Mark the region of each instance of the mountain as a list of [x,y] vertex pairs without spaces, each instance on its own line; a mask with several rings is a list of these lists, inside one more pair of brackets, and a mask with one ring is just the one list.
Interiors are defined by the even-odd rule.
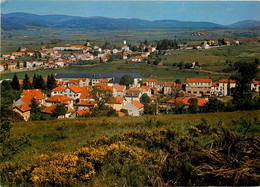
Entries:
[[162,28],[222,28],[226,27],[243,28],[248,28],[248,25],[253,26],[258,26],[260,22],[256,23],[245,21],[240,23],[240,22],[227,26],[222,25],[209,22],[196,22],[188,21],[166,20],[160,20],[150,21],[141,19],[131,18],[133,19],[119,18],[110,18],[97,16],[93,17],[81,17],[77,16],[57,15],[38,15],[26,13],[18,12],[19,13],[1,14],[2,30],[24,30],[28,28],[35,28],[39,27],[42,28],[46,27],[57,28],[65,28],[98,29],[125,29]]
[[244,28],[259,29],[260,27],[260,21],[252,20],[246,20],[238,22],[237,22],[230,25],[227,27],[236,28]]

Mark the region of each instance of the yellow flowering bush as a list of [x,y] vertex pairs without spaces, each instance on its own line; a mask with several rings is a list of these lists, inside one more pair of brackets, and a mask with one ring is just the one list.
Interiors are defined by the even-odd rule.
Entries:
[[55,185],[71,185],[76,184],[80,181],[84,182],[90,179],[95,173],[95,171],[92,163],[87,161],[83,159],[79,159],[79,157],[72,153],[57,153],[53,155],[40,155],[40,156],[35,164],[34,168],[31,175],[31,180],[34,184]]

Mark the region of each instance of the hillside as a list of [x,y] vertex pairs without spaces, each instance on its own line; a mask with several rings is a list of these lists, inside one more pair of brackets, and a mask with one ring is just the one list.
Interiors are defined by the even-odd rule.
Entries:
[[[205,114],[194,114],[133,117],[117,118],[113,117],[93,118],[85,118],[28,122],[15,123],[11,133],[8,137],[11,144],[1,153],[8,158],[0,162],[1,184],[11,184],[72,185],[109,186],[113,185],[142,186],[193,185],[260,185],[254,177],[256,173],[256,156],[259,152],[258,144],[259,140],[259,123],[258,119],[259,111],[238,112]],[[24,143],[17,150],[17,145],[21,142]],[[239,162],[234,163],[233,158],[238,158]],[[241,172],[237,177],[237,171]],[[229,177],[225,178],[228,173]]]
[[194,22],[171,20],[161,20],[151,21],[140,19],[133,18],[131,19],[120,18],[116,19],[117,18],[95,17],[80,17],[76,16],[56,15],[38,15],[26,13],[11,13],[9,14],[2,14],[2,28],[5,30],[21,29],[22,30],[32,27],[41,27],[64,28],[73,28],[96,29],[126,29],[149,28],[220,28],[225,26],[208,22]]

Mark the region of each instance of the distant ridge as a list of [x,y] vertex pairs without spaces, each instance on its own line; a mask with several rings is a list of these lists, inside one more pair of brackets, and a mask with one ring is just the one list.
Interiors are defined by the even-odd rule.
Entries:
[[224,27],[233,28],[260,28],[260,21],[248,20],[239,22],[229,25],[222,25],[214,23],[201,21],[199,22],[189,21],[167,20],[160,20],[150,21],[141,19],[133,18],[130,19],[126,18],[110,18],[98,16],[86,17],[73,16],[63,15],[39,15],[20,12],[16,12],[18,13],[1,14],[1,25],[3,30],[24,30],[30,28],[43,28],[47,27],[54,28],[70,28],[93,29],[124,29],[163,28],[226,28]]

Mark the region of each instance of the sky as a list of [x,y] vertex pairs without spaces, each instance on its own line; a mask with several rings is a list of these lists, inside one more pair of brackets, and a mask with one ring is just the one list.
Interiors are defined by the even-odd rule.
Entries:
[[86,0],[1,0],[1,13],[25,12],[42,15],[55,14],[60,14],[86,17],[95,16],[101,16],[113,18],[137,18],[149,20],[154,20],[171,19],[183,21],[207,21],[227,25],[238,21],[247,20],[260,20],[260,1],[185,1],[170,1],[166,0],[162,1],[144,1],[136,0],[124,1],[120,0],[114,1]]

